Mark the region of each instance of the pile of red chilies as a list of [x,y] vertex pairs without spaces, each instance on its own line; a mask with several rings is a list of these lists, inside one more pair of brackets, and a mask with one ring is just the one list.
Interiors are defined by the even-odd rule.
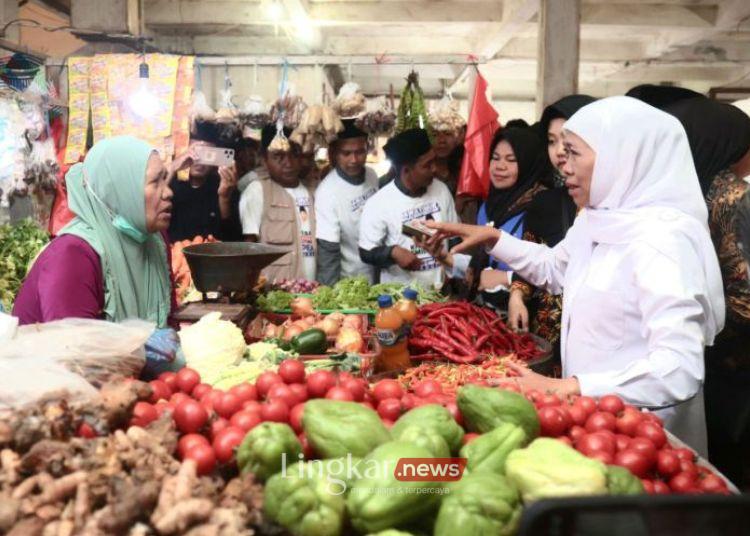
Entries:
[[501,356],[513,353],[518,359],[527,361],[539,356],[539,351],[532,338],[527,334],[516,333],[509,329],[496,314],[489,310],[464,302],[424,304],[420,309],[418,317],[412,326],[409,341],[409,346],[413,357],[438,353],[451,361],[459,363],[473,363],[491,356]]

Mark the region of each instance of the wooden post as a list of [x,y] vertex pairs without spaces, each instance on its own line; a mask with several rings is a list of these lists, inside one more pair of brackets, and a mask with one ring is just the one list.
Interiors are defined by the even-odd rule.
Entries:
[[[11,21],[19,18],[19,2],[16,0],[0,0],[0,27],[3,27]],[[20,27],[16,24],[15,24],[8,27],[5,32],[5,35],[0,37],[12,43],[19,43]]]
[[71,23],[77,29],[84,29],[115,33],[125,33],[133,35],[139,35],[141,26],[138,0],[71,0]]
[[538,117],[546,106],[562,97],[578,92],[579,51],[580,39],[580,0],[542,0],[539,19],[538,45],[537,94],[536,100]]

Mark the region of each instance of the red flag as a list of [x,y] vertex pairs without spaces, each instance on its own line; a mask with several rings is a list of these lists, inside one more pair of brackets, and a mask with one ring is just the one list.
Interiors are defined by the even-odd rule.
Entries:
[[457,193],[464,196],[485,198],[488,196],[490,180],[489,173],[490,147],[493,136],[499,127],[498,119],[499,115],[488,100],[486,94],[488,82],[477,72],[475,91],[467,125],[467,131],[464,144],[465,152],[458,182]]

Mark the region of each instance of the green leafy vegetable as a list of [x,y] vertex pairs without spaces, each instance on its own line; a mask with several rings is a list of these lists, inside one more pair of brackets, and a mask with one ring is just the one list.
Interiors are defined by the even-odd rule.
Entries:
[[291,308],[291,303],[294,298],[294,295],[288,292],[282,291],[271,291],[266,294],[258,297],[257,302],[258,307],[263,311],[268,311],[287,310]]
[[11,310],[13,302],[30,265],[36,256],[49,240],[47,233],[31,220],[26,220],[17,224],[0,226],[0,300],[7,311]]

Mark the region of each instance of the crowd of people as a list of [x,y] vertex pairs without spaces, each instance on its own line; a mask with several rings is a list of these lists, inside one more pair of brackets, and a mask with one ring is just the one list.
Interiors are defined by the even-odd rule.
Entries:
[[[170,290],[166,242],[211,235],[222,241],[256,241],[283,246],[291,251],[266,269],[267,279],[304,278],[330,285],[344,277],[364,275],[371,281],[396,281],[463,290],[466,296],[507,312],[511,328],[531,331],[549,341],[559,362],[558,379],[520,371],[519,387],[598,396],[615,391],[631,403],[657,411],[669,427],[737,482],[750,482],[750,344],[749,222],[750,118],[740,109],[679,88],[640,86],[625,96],[598,99],[571,94],[546,108],[537,124],[511,121],[497,131],[490,147],[490,190],[486,201],[456,196],[463,146],[461,136],[413,128],[390,138],[383,149],[393,169],[381,179],[367,164],[369,137],[349,120],[329,149],[329,167],[321,172],[295,143],[275,144],[274,139],[291,135],[268,124],[258,140],[234,139],[235,165],[214,168],[196,162],[199,146],[225,146],[214,124],[197,124],[189,150],[166,167],[151,148],[134,138],[115,138],[97,143],[66,177],[74,219],[36,260],[15,303],[14,313],[25,324],[73,316],[117,320],[138,316],[166,327],[174,304]],[[417,220],[431,231],[412,236],[402,229]]]

